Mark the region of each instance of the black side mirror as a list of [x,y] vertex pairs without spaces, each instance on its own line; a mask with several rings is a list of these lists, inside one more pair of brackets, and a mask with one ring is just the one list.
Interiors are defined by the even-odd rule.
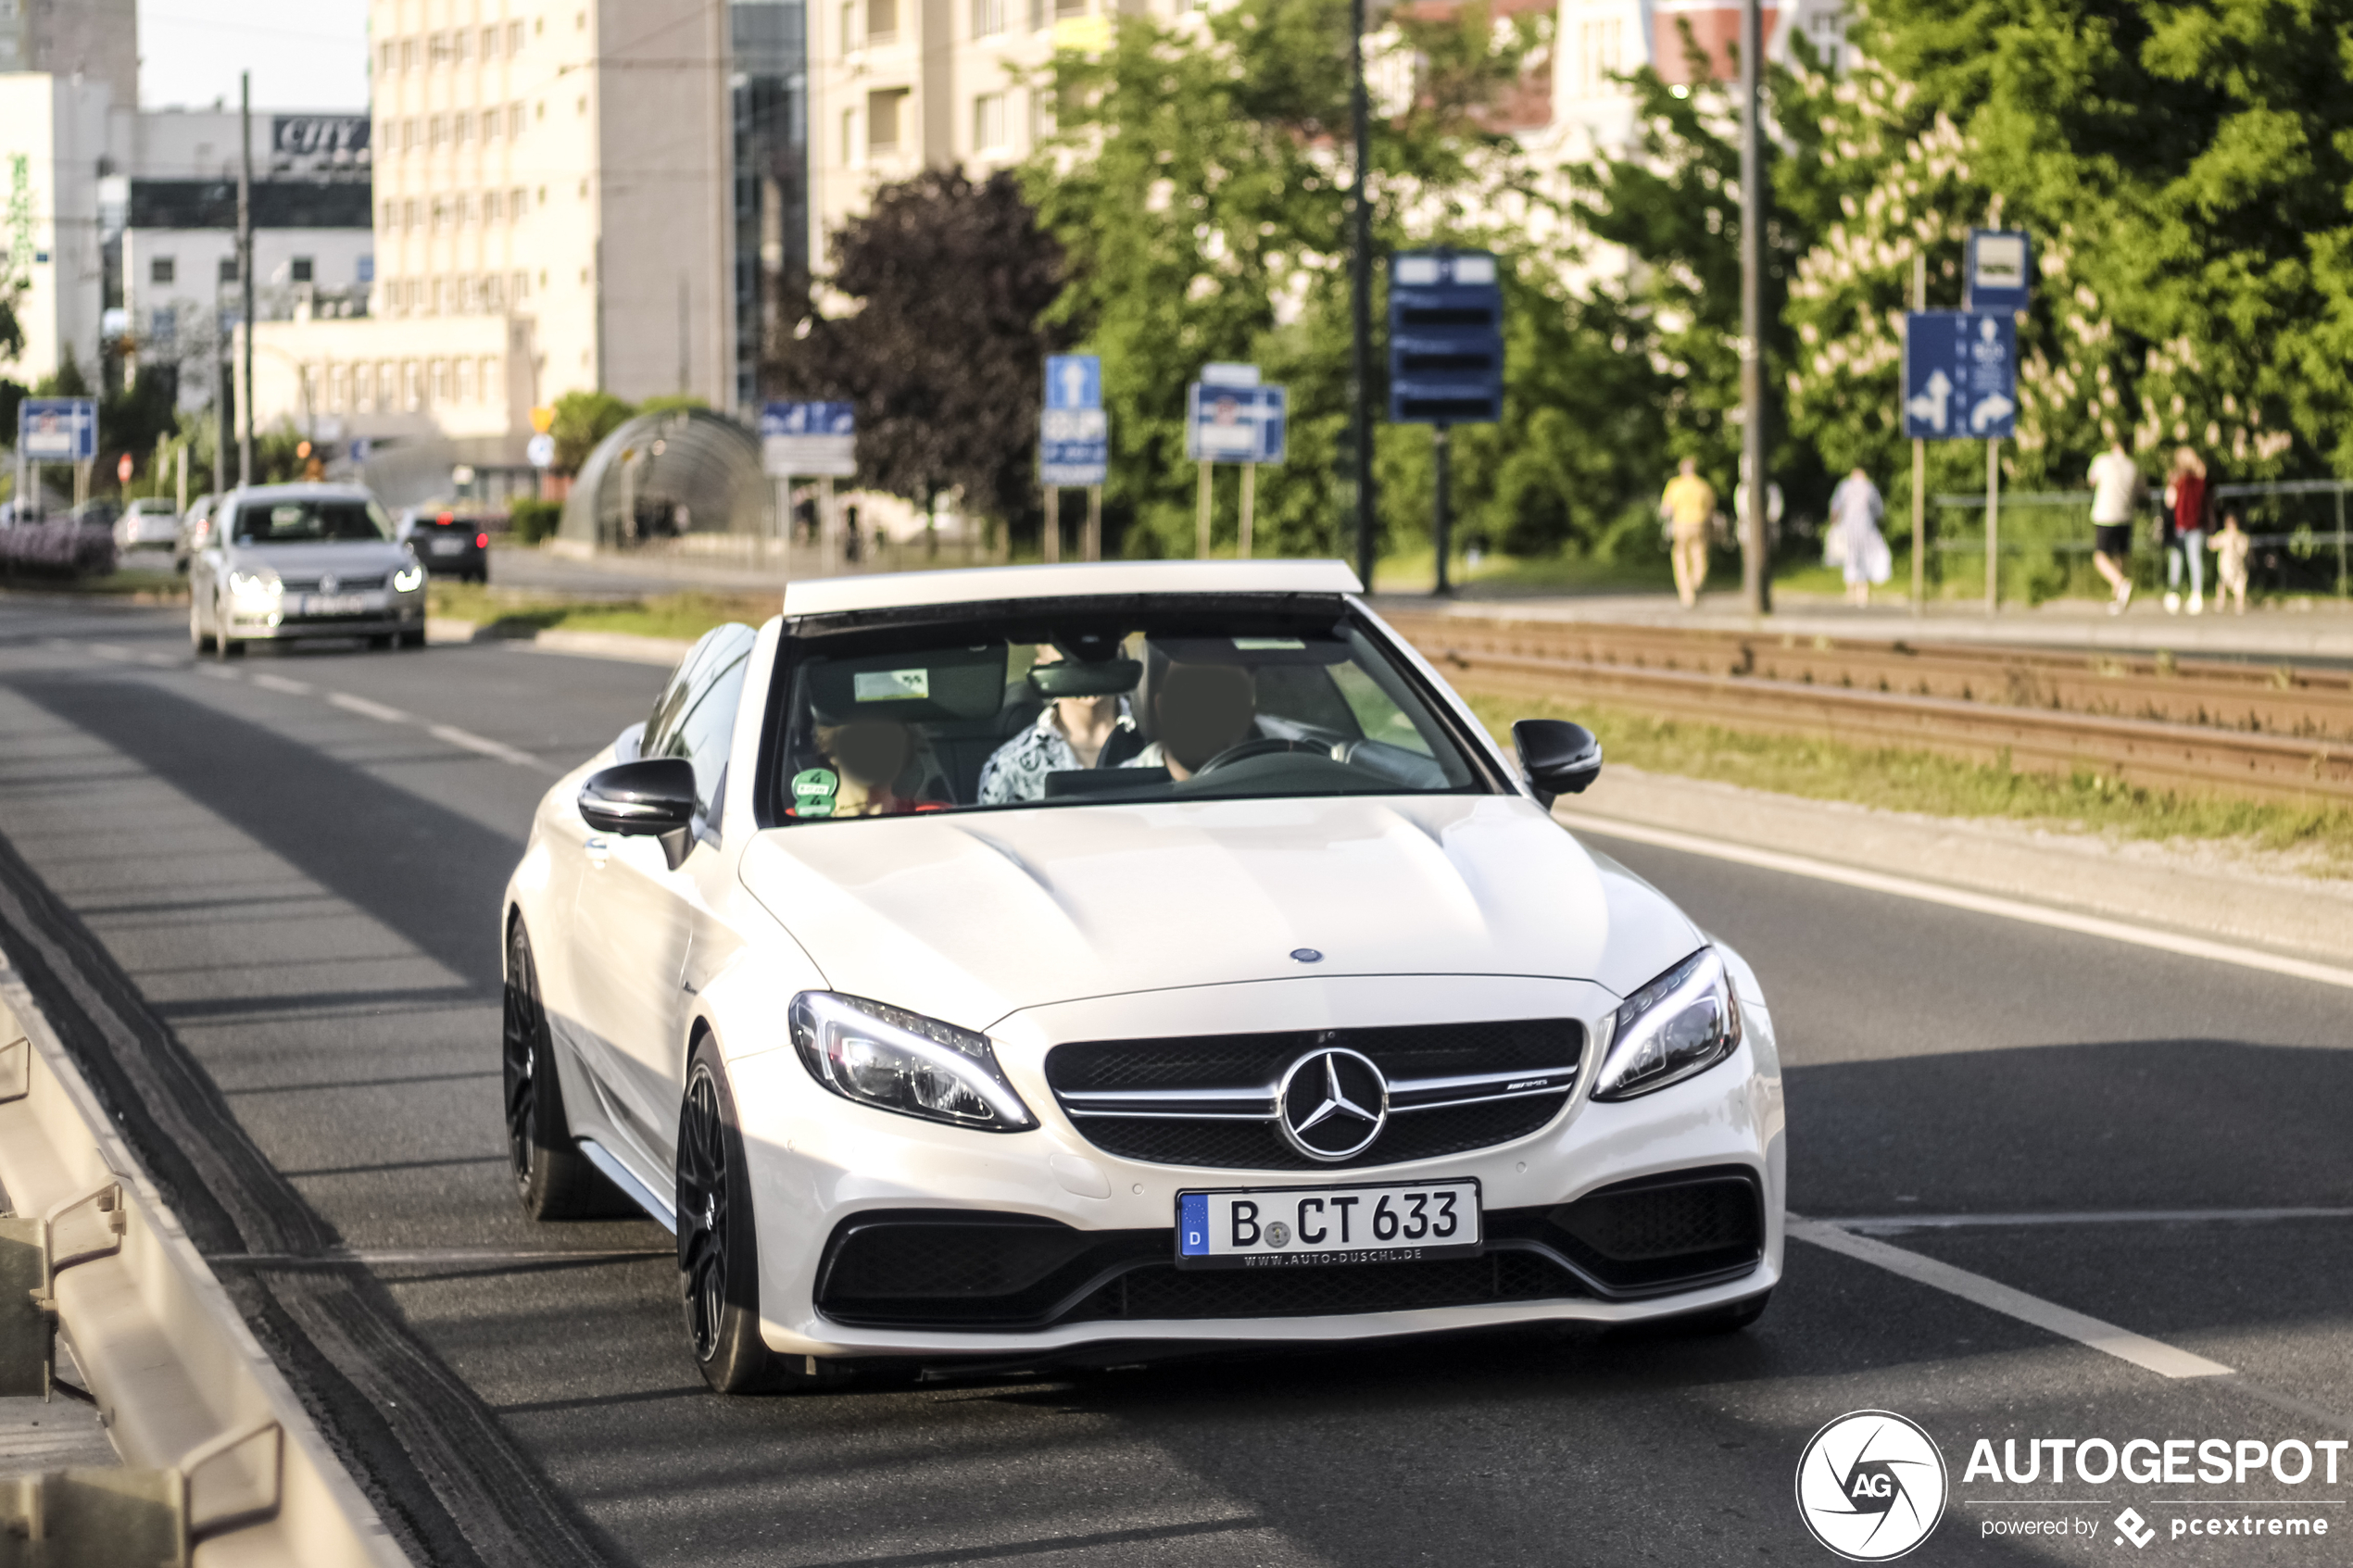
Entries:
[[1541,803],[1549,807],[1559,795],[1582,793],[1599,775],[1603,759],[1601,745],[1593,734],[1579,724],[1557,720],[1521,720],[1513,725],[1514,745],[1528,783]]
[[578,806],[584,819],[597,830],[625,835],[660,837],[673,870],[685,859],[697,807],[696,780],[692,764],[680,758],[655,758],[615,765],[592,775],[582,787]]

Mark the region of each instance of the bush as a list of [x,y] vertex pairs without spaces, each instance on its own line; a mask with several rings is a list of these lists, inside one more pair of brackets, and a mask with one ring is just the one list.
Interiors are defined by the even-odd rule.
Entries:
[[557,534],[562,512],[561,502],[541,499],[520,499],[511,504],[510,511],[510,529],[513,538],[521,544],[535,545]]
[[84,527],[70,520],[57,520],[0,528],[0,575],[64,578],[109,575],[115,569],[117,558],[110,527]]

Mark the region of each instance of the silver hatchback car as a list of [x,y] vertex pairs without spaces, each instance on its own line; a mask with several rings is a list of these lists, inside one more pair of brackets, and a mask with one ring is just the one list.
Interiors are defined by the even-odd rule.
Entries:
[[365,638],[379,647],[424,646],[424,571],[409,546],[396,540],[393,520],[365,488],[350,485],[287,484],[240,488],[220,497],[203,542],[190,561],[190,638],[195,650],[233,657],[250,641],[314,637]]

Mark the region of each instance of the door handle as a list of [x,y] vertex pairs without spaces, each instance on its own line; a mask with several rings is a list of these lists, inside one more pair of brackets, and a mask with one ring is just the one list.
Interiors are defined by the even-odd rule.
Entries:
[[591,835],[585,840],[584,847],[589,865],[597,869],[603,869],[610,859],[610,847],[609,840],[601,835]]

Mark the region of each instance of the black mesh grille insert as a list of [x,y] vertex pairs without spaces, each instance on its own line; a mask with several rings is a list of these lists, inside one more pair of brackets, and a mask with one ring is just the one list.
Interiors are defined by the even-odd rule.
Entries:
[[1695,1173],[1604,1189],[1548,1212],[1554,1243],[1569,1258],[1614,1290],[1640,1290],[1754,1264],[1763,1250],[1763,1218],[1757,1186],[1745,1173],[1728,1172]]
[[[1407,1079],[1556,1069],[1580,1061],[1585,1031],[1576,1020],[1552,1019],[1074,1043],[1057,1047],[1046,1057],[1046,1075],[1058,1096],[1094,1091],[1271,1087],[1291,1062],[1321,1047],[1340,1046],[1369,1057],[1392,1083]],[[1426,1159],[1491,1146],[1529,1135],[1552,1121],[1568,1097],[1567,1085],[1560,1093],[1433,1110],[1393,1112],[1379,1138],[1365,1152],[1342,1162],[1315,1161],[1295,1151],[1271,1123],[1239,1121],[1074,1116],[1072,1124],[1094,1145],[1120,1157],[1153,1162],[1214,1168],[1275,1170],[1344,1169]]]

